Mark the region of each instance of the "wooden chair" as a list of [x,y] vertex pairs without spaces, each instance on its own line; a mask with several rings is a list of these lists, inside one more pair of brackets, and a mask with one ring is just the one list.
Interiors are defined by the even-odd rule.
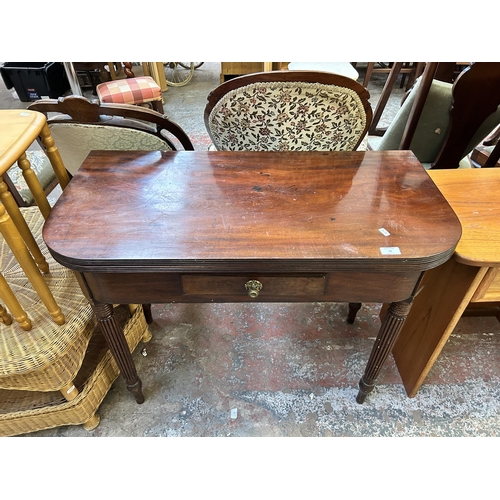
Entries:
[[206,128],[217,150],[251,150],[256,151],[289,150],[299,151],[318,150],[330,151],[355,150],[360,146],[367,132],[372,116],[368,92],[362,85],[350,78],[332,73],[312,71],[274,71],[245,75],[223,83],[209,94],[204,116]]
[[[49,253],[43,241],[42,230],[45,219],[49,216],[51,207],[42,188],[24,152],[38,136],[63,188],[69,183],[68,175],[43,114],[29,110],[0,110],[0,230],[3,237],[0,243],[0,297],[3,303],[0,307],[0,435],[16,435],[56,426],[84,424],[87,429],[95,428],[99,422],[96,410],[119,373],[100,331],[100,327],[88,301],[82,292],[75,274],[57,263]],[[151,337],[141,305],[118,306],[130,348],[134,349],[140,340],[146,341]],[[15,163],[23,170],[27,186],[31,189],[37,206],[19,208],[2,177]]]
[[126,104],[101,104],[96,100],[91,101],[81,96],[70,96],[57,99],[40,100],[29,105],[28,109],[39,111],[48,117],[48,125],[61,153],[64,158],[67,170],[73,175],[92,149],[111,150],[193,150],[194,148],[188,136],[176,123],[172,122],[164,115],[148,109]]
[[435,79],[441,63],[427,63],[421,79],[411,92],[382,138],[369,137],[369,150],[411,149],[426,168],[440,169],[446,168],[471,167],[467,157],[474,148],[499,125],[500,117],[500,63],[474,63],[460,74],[453,84]]
[[[164,116],[148,109],[127,105],[99,105],[97,100],[90,101],[81,96],[70,96],[57,99],[49,99],[35,102],[29,105],[28,109],[40,111],[48,117],[48,125],[66,161],[65,165],[70,173],[74,174],[91,149],[136,149],[151,150],[194,149],[190,140],[183,130]],[[43,149],[26,151],[27,158],[46,195],[50,194],[58,182],[50,163]],[[15,165],[4,174],[4,179],[19,207],[32,206],[35,202],[32,192],[26,184],[21,170]]]
[[373,71],[388,73],[388,75],[379,99],[375,108],[372,121],[368,133],[370,135],[383,135],[384,129],[378,129],[377,126],[381,118],[397,79],[400,75],[402,76],[401,85],[402,88],[404,79],[408,74],[409,76],[406,88],[407,92],[410,89],[414,82],[422,73],[426,64],[422,62],[416,63],[408,63],[396,62],[389,66],[382,68],[374,69],[374,63],[368,63],[367,67],[367,71],[363,82],[363,86],[367,87]]
[[381,73],[389,75],[394,74],[396,79],[398,76],[402,76],[400,85],[401,89],[406,84],[406,90],[409,90],[414,83],[415,79],[422,73],[423,67],[423,63],[406,62],[392,63],[379,63],[377,67],[375,62],[368,62],[363,82],[363,86],[367,88],[373,74],[374,73]]
[[139,76],[135,77],[131,69],[127,70],[127,66],[124,67],[128,78],[101,83],[96,86],[96,93],[99,99],[102,103],[117,104],[129,104],[138,105],[149,104],[153,109],[161,114],[164,114],[163,103],[162,90],[160,86],[151,76]]

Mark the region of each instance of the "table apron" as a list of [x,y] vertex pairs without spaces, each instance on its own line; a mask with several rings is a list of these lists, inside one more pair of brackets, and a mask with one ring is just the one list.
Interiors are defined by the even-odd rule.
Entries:
[[[258,273],[147,273],[82,273],[92,296],[95,301],[107,303],[114,303],[225,302],[309,302],[313,301],[340,302],[394,302],[404,300],[410,296],[421,272],[368,272],[336,271],[328,273],[292,273],[284,274]],[[251,280],[257,280],[263,285],[257,298],[249,297],[245,284]]]

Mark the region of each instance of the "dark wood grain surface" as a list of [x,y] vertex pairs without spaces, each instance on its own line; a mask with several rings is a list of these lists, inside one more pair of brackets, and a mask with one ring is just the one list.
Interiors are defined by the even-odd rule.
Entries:
[[[351,269],[354,263],[358,270],[397,271],[423,270],[440,264],[450,256],[460,236],[460,225],[455,215],[425,171],[410,152],[156,152],[131,152],[95,151],[90,154],[54,207],[44,229],[44,238],[50,250],[61,263],[80,271],[126,271],[129,265],[136,271],[147,271],[151,268],[185,272],[220,270],[222,260],[226,271],[249,271],[257,267],[262,271],[285,272],[306,272]],[[397,248],[401,254],[384,255],[382,248]]]
[[[95,151],[90,154],[52,210],[44,228],[43,236],[55,259],[76,271],[83,291],[90,300],[107,341],[129,389],[139,404],[144,401],[142,385],[123,333],[113,315],[112,303],[291,301],[391,302],[359,384],[358,403],[362,403],[370,392],[406,318],[423,272],[449,259],[460,237],[461,227],[455,214],[411,152],[135,152]],[[259,294],[247,287],[257,283]]]

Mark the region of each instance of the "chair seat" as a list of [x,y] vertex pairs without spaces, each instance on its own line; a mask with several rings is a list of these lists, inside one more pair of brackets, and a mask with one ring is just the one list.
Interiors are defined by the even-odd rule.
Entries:
[[162,99],[161,88],[152,77],[144,76],[132,78],[111,81],[100,84],[96,87],[97,94],[100,101],[104,103],[127,104],[140,104],[160,100]]

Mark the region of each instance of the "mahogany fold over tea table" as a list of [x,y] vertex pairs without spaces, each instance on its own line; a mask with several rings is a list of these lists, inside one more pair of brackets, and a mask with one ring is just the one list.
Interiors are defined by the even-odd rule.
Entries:
[[462,232],[457,217],[416,158],[408,151],[372,152],[164,152],[94,151],[89,155],[55,205],[42,233],[50,251],[58,262],[76,271],[81,285],[92,304],[110,348],[129,389],[139,404],[144,401],[142,386],[122,331],[113,316],[112,303],[212,302],[367,302],[390,303],[359,385],[358,404],[365,400],[394,344],[410,308],[416,288],[425,270],[439,266],[451,257]]

